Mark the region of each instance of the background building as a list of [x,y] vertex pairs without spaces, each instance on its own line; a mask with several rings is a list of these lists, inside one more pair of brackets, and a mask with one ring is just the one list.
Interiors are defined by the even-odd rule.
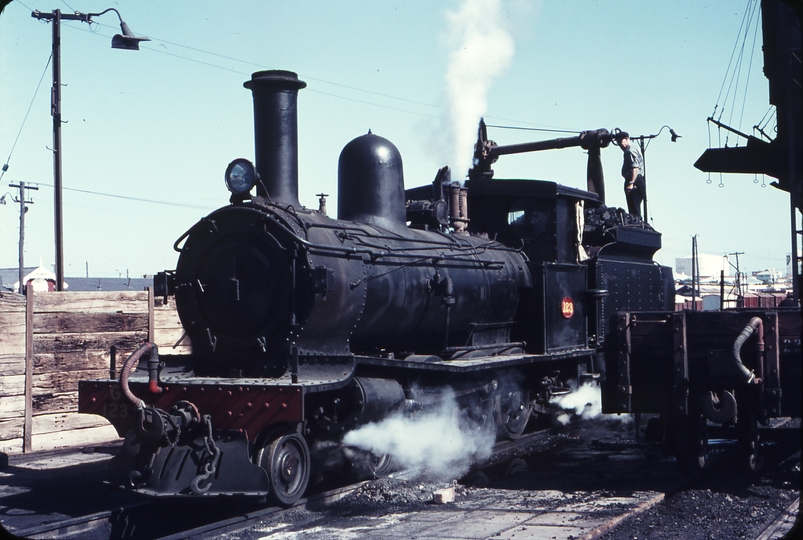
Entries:
[[[121,277],[114,278],[104,277],[65,277],[64,282],[64,290],[70,292],[93,291],[141,291],[154,284],[152,275],[139,278]],[[25,283],[32,282],[35,292],[46,292],[55,290],[55,273],[41,265],[37,267],[27,267],[23,270]],[[19,292],[19,268],[0,268],[0,289],[10,291]]]
[[[727,256],[707,254],[699,254],[697,259],[700,279],[705,280],[712,278],[719,279],[721,270],[724,270],[724,275],[727,277],[731,275],[731,268],[728,262]],[[675,273],[684,275],[690,278],[693,274],[692,269],[692,257],[675,258]]]

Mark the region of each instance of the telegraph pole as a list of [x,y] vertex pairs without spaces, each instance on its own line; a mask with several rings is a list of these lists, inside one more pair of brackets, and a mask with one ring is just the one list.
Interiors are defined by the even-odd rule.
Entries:
[[20,222],[19,245],[19,285],[21,294],[25,294],[24,271],[24,226],[25,214],[27,210],[26,204],[33,204],[32,200],[25,201],[25,190],[39,190],[38,186],[26,186],[24,182],[19,182],[19,184],[9,184],[9,187],[18,188],[20,193],[19,197],[15,197],[14,201],[19,203],[20,207]]
[[77,12],[73,14],[63,13],[58,9],[49,14],[38,11],[32,12],[32,17],[52,22],[52,63],[53,83],[51,95],[51,112],[53,123],[53,150],[54,192],[54,218],[56,291],[62,291],[64,280],[63,228],[62,209],[62,169],[61,126],[62,122],[61,109],[61,64],[60,60],[61,40],[60,26],[62,20],[92,23],[92,17],[100,16],[110,11],[115,11],[120,21],[122,34],[118,34],[113,37],[111,46],[116,49],[139,50],[139,41],[149,41],[149,38],[134,36],[115,8],[109,8],[102,12],[88,14]]

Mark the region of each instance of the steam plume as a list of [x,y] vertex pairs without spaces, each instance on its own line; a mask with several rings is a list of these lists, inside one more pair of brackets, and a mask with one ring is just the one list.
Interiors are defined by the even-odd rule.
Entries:
[[568,394],[552,398],[551,402],[557,405],[564,410],[564,413],[558,415],[556,419],[565,425],[569,423],[572,414],[579,416],[584,419],[588,419],[595,418],[601,414],[601,396],[599,387],[593,384],[583,384],[581,387]]
[[425,468],[428,477],[436,479],[456,479],[469,470],[471,459],[481,459],[489,456],[494,442],[494,434],[484,430],[475,430],[457,425],[459,408],[451,393],[435,409],[409,417],[399,412],[378,423],[372,423],[347,433],[343,440],[345,444],[370,451],[376,455],[391,454],[396,464],[404,468]]
[[446,15],[449,31],[449,43],[453,47],[446,73],[446,94],[450,109],[449,118],[452,133],[453,151],[452,169],[460,180],[470,167],[479,119],[487,113],[487,95],[493,81],[504,73],[510,64],[514,53],[514,42],[503,23],[502,0],[466,0],[457,11],[448,11]]

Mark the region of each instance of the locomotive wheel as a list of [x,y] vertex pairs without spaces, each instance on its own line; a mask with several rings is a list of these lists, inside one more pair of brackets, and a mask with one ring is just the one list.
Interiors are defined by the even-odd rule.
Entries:
[[703,471],[708,465],[708,431],[707,420],[698,407],[690,407],[689,415],[674,415],[674,432],[675,454],[679,465],[686,473],[693,474]]
[[371,478],[380,478],[385,476],[390,473],[393,467],[393,459],[391,454],[376,454],[372,452],[354,447],[345,445],[342,447],[343,455],[347,463],[350,463],[350,475],[355,481],[359,481]]
[[266,444],[261,448],[258,455],[259,463],[268,473],[271,489],[269,496],[271,500],[285,506],[290,506],[299,500],[303,495],[308,485],[310,474],[310,451],[304,438],[297,433],[284,431],[286,432],[274,432],[271,437],[266,440]]
[[387,476],[391,471],[393,467],[393,457],[389,454],[384,454],[378,457],[376,454],[370,453],[369,458],[373,471],[374,476],[377,478],[381,478]]
[[743,395],[739,407],[739,413],[737,417],[737,428],[739,435],[739,441],[746,450],[747,467],[750,472],[758,473],[762,470],[764,463],[764,454],[761,445],[759,428],[758,427],[758,419],[752,407],[748,396]]
[[458,416],[458,424],[460,428],[469,431],[479,433],[490,433],[491,437],[495,432],[496,427],[494,405],[491,400],[485,400],[476,398],[471,400],[466,404],[461,406]]
[[763,469],[764,461],[764,455],[761,447],[759,431],[755,418],[751,418],[751,425],[749,429],[749,434],[747,438],[747,444],[748,452],[747,461],[748,467],[751,472],[758,473]]
[[527,391],[514,390],[500,397],[499,405],[500,409],[499,414],[502,420],[502,424],[498,428],[498,436],[512,440],[516,440],[522,435],[528,423],[531,413],[529,394]]

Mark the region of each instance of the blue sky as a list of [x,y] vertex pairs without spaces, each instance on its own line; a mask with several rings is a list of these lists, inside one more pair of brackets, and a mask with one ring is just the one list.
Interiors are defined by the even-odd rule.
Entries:
[[[222,177],[229,160],[254,156],[251,94],[241,86],[254,70],[279,69],[295,70],[309,85],[299,94],[300,200],[307,206],[317,207],[316,192],[330,193],[329,209],[336,208],[337,159],[345,143],[371,130],[395,143],[403,156],[407,188],[431,182],[438,168],[468,159],[472,148],[453,148],[466,135],[452,131],[453,107],[483,79],[477,111],[491,124],[575,131],[619,127],[633,134],[654,134],[667,124],[683,137],[672,144],[667,129],[649,145],[646,156],[651,223],[662,233],[664,247],[655,258],[665,266],[690,253],[691,236],[697,234],[700,253],[723,254],[739,251],[742,270],[783,269],[790,246],[789,197],[759,175],[706,175],[692,166],[701,153],[721,136],[705,122],[717,103],[746,11],[755,1],[563,1],[487,0],[481,3],[481,26],[459,26],[471,14],[463,1],[266,1],[198,2],[14,0],[0,17],[0,161],[11,155],[0,194],[19,181],[40,185],[26,218],[25,265],[53,263],[52,123],[49,109],[51,25],[31,18],[31,10],[93,13],[115,6],[135,34],[152,38],[137,52],[111,50],[109,38],[120,30],[113,12],[97,18],[96,24],[62,23],[62,75],[63,153],[65,274],[103,276],[138,276],[176,267],[172,243],[199,218],[229,201]],[[747,36],[736,102],[727,102],[723,120],[748,134],[769,109],[760,34]],[[495,167],[497,178],[537,178],[585,188],[586,155],[578,148],[501,158]],[[0,268],[17,266],[18,205],[0,206]],[[611,147],[602,151],[609,206],[626,206],[619,176],[621,150]],[[571,135],[565,133],[492,129],[489,136],[501,144]],[[460,95],[448,95],[446,79],[465,50],[471,77],[451,85]],[[478,36],[484,39],[476,47],[465,42]]]

